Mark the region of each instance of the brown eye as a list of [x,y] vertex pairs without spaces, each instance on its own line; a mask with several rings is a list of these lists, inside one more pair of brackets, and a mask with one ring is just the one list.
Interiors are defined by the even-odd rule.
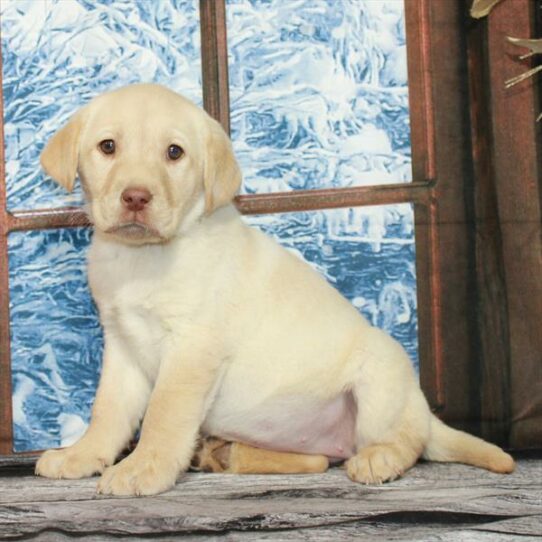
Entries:
[[107,140],[104,140],[99,143],[99,147],[102,152],[107,155],[112,155],[115,151],[115,144],[114,140],[110,139],[105,139]]
[[167,155],[170,160],[177,160],[182,157],[184,153],[183,149],[180,146],[173,144],[169,146],[167,151]]

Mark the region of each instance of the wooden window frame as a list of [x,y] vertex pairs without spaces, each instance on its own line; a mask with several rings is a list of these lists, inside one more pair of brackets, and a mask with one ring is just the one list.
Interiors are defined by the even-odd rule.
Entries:
[[[474,177],[486,166],[473,159],[472,147],[476,152],[485,140],[477,131],[482,121],[472,105],[477,80],[469,87],[468,72],[480,61],[479,38],[465,37],[466,8],[459,2],[432,2],[428,0],[405,0],[413,181],[408,183],[237,196],[235,203],[242,214],[261,214],[402,203],[408,202],[414,204],[419,335],[420,381],[432,408],[450,423],[475,433],[483,432],[481,415],[494,397],[493,389],[496,382],[504,386],[508,373],[502,369],[509,362],[501,359],[490,378],[481,383],[480,375],[489,368],[480,359],[480,345],[494,330],[487,326],[480,331],[477,311],[472,311],[472,297],[482,277],[475,264],[477,252],[473,249],[472,218],[481,201],[465,198]],[[13,451],[13,442],[7,235],[11,232],[39,229],[88,226],[87,218],[80,209],[70,208],[9,212],[6,207],[4,149],[0,147],[0,291],[3,295],[0,300],[0,454],[25,456]],[[204,108],[229,131],[229,98],[225,0],[200,0],[202,75]],[[496,415],[501,428],[497,433],[488,425],[494,440],[505,441],[509,407],[505,405]],[[528,24],[524,19],[513,16],[517,26]],[[471,134],[477,144],[470,147]],[[0,118],[1,135],[3,139],[3,122]],[[524,4],[527,0],[512,0]],[[479,400],[481,386],[483,399]]]

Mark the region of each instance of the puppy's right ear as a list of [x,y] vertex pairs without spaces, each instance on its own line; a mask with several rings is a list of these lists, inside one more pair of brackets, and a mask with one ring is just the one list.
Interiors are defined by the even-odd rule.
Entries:
[[231,141],[219,123],[211,117],[207,117],[208,133],[206,144],[207,151],[204,164],[205,211],[208,215],[218,208],[231,202],[241,185],[242,178],[240,169],[233,152]]
[[66,125],[53,135],[42,152],[40,158],[40,162],[46,173],[67,190],[71,192],[73,188],[77,172],[79,151],[79,141],[82,124],[82,115],[78,113],[70,119]]

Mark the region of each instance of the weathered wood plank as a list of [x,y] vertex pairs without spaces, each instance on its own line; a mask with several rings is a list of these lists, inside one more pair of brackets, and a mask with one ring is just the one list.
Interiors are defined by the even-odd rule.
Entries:
[[21,467],[33,467],[39,457],[39,453],[32,454],[0,455],[0,469],[8,467],[18,468]]
[[[234,531],[217,535],[203,535],[206,542],[247,542],[271,540],[275,542],[305,541],[322,542],[340,542],[350,540],[362,540],[366,542],[396,541],[407,542],[436,541],[449,542],[495,542],[540,541],[540,534],[530,535],[507,531],[507,526],[516,520],[509,520],[472,526],[456,516],[447,518],[449,523],[423,522],[424,518],[420,518],[407,515],[403,518],[393,518],[388,521],[358,521],[345,524],[293,530],[258,532],[259,533]],[[181,538],[177,535],[169,536],[152,536],[153,542],[162,542],[182,539],[184,541],[202,541],[202,535],[194,534],[187,534]],[[42,542],[52,542],[73,540],[73,537],[60,533],[42,533],[38,538]],[[104,542],[119,539],[104,535],[94,534],[81,539],[96,542]],[[146,541],[149,537],[131,536],[130,541]],[[503,529],[503,532],[495,532],[497,527]],[[539,516],[534,521],[541,521]],[[526,518],[527,522],[532,518]]]
[[[542,461],[535,459],[524,459],[519,462],[516,471],[510,475],[499,475],[472,467],[454,464],[420,463],[401,479],[389,484],[378,486],[366,486],[350,482],[341,468],[330,469],[326,474],[288,475],[226,475],[195,473],[185,474],[173,489],[157,498],[206,498],[211,495],[215,499],[277,498],[283,496],[302,498],[329,498],[356,499],[371,495],[392,495],[411,490],[455,491],[460,490],[474,491],[484,488],[512,491],[518,488],[537,489],[542,485]],[[0,477],[0,505],[37,501],[42,502],[49,501],[115,499],[95,495],[96,478],[77,480],[51,480],[29,475],[18,477]]]
[[477,525],[471,529],[475,531],[484,531],[488,533],[495,533],[501,535],[508,535],[517,537],[521,536],[523,541],[528,536],[536,537],[539,541],[542,537],[542,515],[534,515],[536,516],[518,517],[490,523],[491,524]]
[[[291,540],[335,540],[352,539],[362,534],[372,537],[385,535],[390,540],[429,540],[432,531],[472,534],[478,528],[499,540],[499,522],[505,535],[528,536],[542,533],[542,527],[538,528],[542,514],[542,461],[526,460],[520,462],[517,472],[509,476],[501,476],[459,465],[421,464],[396,483],[375,487],[366,487],[350,482],[341,469],[333,469],[323,475],[275,476],[245,476],[190,473],[184,476],[173,490],[163,495],[149,498],[118,498],[95,495],[96,479],[69,481],[54,481],[31,476],[0,476],[0,539],[39,537],[58,541],[61,536],[88,536],[95,540],[121,536],[139,537],[176,535],[193,536],[227,536],[232,540],[254,539],[254,531],[258,531],[258,539]],[[456,537],[445,540],[463,540]]]

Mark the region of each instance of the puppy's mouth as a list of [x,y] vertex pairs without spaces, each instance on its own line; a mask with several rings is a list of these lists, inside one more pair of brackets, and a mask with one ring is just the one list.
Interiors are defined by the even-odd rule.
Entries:
[[138,222],[130,222],[126,223],[118,224],[107,229],[106,233],[112,234],[121,237],[125,238],[128,240],[139,241],[162,239],[162,237],[157,230],[145,224]]

